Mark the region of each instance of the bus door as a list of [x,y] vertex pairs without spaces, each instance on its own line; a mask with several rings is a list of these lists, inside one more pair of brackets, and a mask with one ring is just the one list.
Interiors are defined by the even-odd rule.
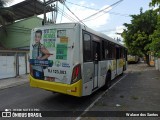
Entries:
[[98,42],[93,41],[92,44],[93,49],[92,47],[93,51],[93,57],[94,71],[93,85],[93,90],[97,88],[98,86],[98,71],[99,67],[100,53],[100,43]]

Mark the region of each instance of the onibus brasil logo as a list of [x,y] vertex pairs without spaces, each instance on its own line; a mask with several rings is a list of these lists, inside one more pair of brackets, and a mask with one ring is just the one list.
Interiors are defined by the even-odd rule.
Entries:
[[41,113],[39,112],[31,111],[33,112],[29,111],[28,112],[24,111],[20,111],[22,112],[16,111],[11,111],[11,109],[5,109],[4,113],[3,111],[2,113],[2,117],[8,118],[13,117],[42,117]]
[[11,111],[9,109],[5,109],[5,112],[2,112],[2,117],[11,117]]

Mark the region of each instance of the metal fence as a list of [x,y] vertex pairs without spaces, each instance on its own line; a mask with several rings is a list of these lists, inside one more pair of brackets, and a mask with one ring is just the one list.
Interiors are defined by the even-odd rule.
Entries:
[[155,66],[156,70],[159,70],[160,72],[160,58],[156,58],[155,61]]

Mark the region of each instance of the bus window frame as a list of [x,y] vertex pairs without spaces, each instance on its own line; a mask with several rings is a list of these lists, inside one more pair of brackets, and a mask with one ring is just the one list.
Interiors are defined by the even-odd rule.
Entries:
[[94,61],[93,48],[93,44],[92,43],[95,42],[99,43],[100,44],[99,48],[100,47],[99,57],[99,61],[103,60],[102,59],[102,52],[101,54],[102,48],[102,44],[101,46],[102,42],[101,38],[102,40],[102,38],[98,36],[91,33],[90,32],[91,36],[91,38],[92,52],[92,61]]
[[[86,31],[83,30],[82,33],[83,38],[82,36],[83,40],[83,44],[82,42],[83,46],[83,62],[85,63],[86,62],[92,62],[93,61],[92,56],[92,38],[90,33]],[[85,52],[85,41],[84,36],[86,35],[90,36],[90,57],[89,58],[91,59],[85,59],[85,55],[87,54],[84,54]]]
[[[102,60],[112,60],[116,59],[116,51],[115,47],[116,49],[116,44],[108,40],[104,39],[102,41],[103,46],[102,44]],[[107,50],[108,51],[107,56],[105,52],[105,51]]]

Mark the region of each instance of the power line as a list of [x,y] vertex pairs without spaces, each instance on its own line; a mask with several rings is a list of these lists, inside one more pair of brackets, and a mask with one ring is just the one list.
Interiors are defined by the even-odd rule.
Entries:
[[89,7],[80,5],[78,4],[67,1],[66,2],[77,6],[82,7],[93,10],[100,10],[98,9]]
[[62,20],[62,16],[63,16],[69,20],[73,22],[79,22],[77,20],[72,17],[64,11],[64,6],[65,0],[64,2],[63,0],[59,2],[62,4],[63,4],[63,10],[57,6],[57,8],[59,13],[62,14],[61,18]]
[[95,16],[95,15],[99,14],[99,13],[104,11],[112,6],[113,6],[123,1],[124,0],[120,0],[107,7],[91,15],[87,17],[82,20],[83,21],[90,18],[91,17]]
[[[98,9],[94,8],[81,5],[67,1],[66,2],[77,6],[82,7],[93,10],[99,11],[101,9]],[[125,17],[129,17],[129,15],[127,14],[123,14],[115,12],[112,12],[108,11],[108,13],[115,15],[124,16]],[[105,11],[105,13],[106,13],[106,12]]]
[[65,7],[76,17],[79,21],[80,22],[86,26],[82,21],[82,20],[79,19],[68,7],[64,2]]
[[[85,23],[86,21],[90,21],[100,17],[101,16],[109,12],[110,11],[103,11],[103,14],[100,15],[92,19],[86,20],[85,19]],[[117,6],[119,4],[121,3],[119,3],[115,5],[111,10]]]
[[63,5],[63,9],[61,18],[60,23],[62,22],[62,18],[64,11],[64,3]]
[[58,7],[58,11],[61,15],[63,12],[63,16],[69,20],[73,22],[79,22],[76,20],[68,14]]

